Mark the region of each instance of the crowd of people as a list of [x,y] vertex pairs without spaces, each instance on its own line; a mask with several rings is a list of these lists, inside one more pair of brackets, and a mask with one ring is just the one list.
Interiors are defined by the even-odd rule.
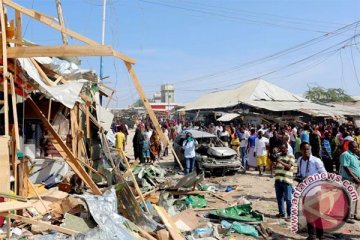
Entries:
[[[294,180],[301,181],[305,178],[316,174],[326,172],[339,174],[343,179],[351,182],[359,193],[360,189],[360,152],[358,147],[360,143],[360,130],[350,123],[340,125],[336,123],[326,124],[322,123],[312,124],[283,124],[261,125],[257,126],[251,125],[212,123],[207,126],[197,123],[188,122],[184,124],[172,121],[161,121],[162,129],[168,139],[173,141],[180,132],[189,129],[196,129],[209,132],[219,137],[223,144],[236,151],[242,164],[245,169],[255,168],[261,176],[268,171],[270,176],[275,178],[275,192],[279,212],[276,216],[290,220],[291,199],[294,188]],[[153,162],[161,158],[161,154],[167,154],[165,147],[161,142],[158,134],[150,123],[139,123],[136,127],[136,131],[133,140],[135,159],[139,159],[141,163]],[[183,142],[185,170],[186,175],[194,169],[196,140],[192,138],[191,133],[186,133],[187,140]],[[323,231],[309,221],[307,225],[309,235],[308,239],[323,239]],[[126,140],[127,129],[123,126],[117,129],[120,134],[116,133],[117,147],[123,148]],[[349,223],[354,223],[354,220],[360,220],[360,204],[356,203],[351,207]],[[297,171],[293,170],[297,165]],[[286,210],[283,206],[286,202]]]

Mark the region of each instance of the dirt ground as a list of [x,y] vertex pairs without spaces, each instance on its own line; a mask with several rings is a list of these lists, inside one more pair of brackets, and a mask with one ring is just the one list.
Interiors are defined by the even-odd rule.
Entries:
[[[272,229],[273,234],[270,239],[306,239],[307,235],[305,230],[295,234],[290,231],[290,222],[287,222],[283,219],[279,219],[274,216],[278,213],[274,187],[274,179],[267,174],[263,176],[258,176],[258,172],[249,170],[245,173],[236,173],[235,175],[219,176],[213,176],[205,179],[201,184],[213,184],[227,186],[232,186],[235,190],[227,193],[223,191],[216,192],[217,196],[221,196],[230,203],[235,203],[240,197],[244,197],[252,203],[253,210],[256,210],[264,214],[264,227]],[[360,221],[358,221],[354,224],[344,224],[341,228],[334,232],[326,233],[325,236],[328,239],[360,239]],[[225,202],[213,197],[208,197],[207,195],[208,204],[207,208],[221,208],[229,206]],[[174,159],[171,153],[169,151],[169,155],[160,161],[159,165],[164,168],[171,169],[177,168],[174,163]],[[130,130],[126,147],[126,155],[133,159],[132,139],[133,137],[134,131]],[[254,239],[254,238],[234,233],[230,236],[223,239]],[[196,211],[199,219],[206,217],[206,211]],[[173,177],[177,178],[181,177],[181,172]]]

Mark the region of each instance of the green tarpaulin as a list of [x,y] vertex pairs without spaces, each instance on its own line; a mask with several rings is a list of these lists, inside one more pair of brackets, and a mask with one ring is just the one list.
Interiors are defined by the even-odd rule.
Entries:
[[191,206],[191,208],[202,208],[206,206],[207,206],[207,201],[203,195],[189,195],[185,200],[186,204]]
[[256,237],[260,237],[259,236],[258,232],[255,227],[247,224],[243,224],[235,221],[235,222],[232,223],[231,230],[229,231],[236,231],[234,232],[241,234],[248,235],[258,238]]
[[242,205],[238,205],[233,207],[229,207],[224,209],[220,209],[214,210],[209,212],[209,216],[216,216],[220,218],[230,219],[235,220],[242,222],[259,222],[263,221],[263,215],[260,213],[256,211],[252,211],[252,209],[251,204],[244,204]]

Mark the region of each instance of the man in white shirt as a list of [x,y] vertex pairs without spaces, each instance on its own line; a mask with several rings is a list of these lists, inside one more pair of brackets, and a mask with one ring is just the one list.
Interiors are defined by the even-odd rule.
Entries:
[[250,136],[247,130],[246,131],[244,127],[241,127],[239,132],[237,132],[238,137],[240,141],[240,155],[242,164],[244,168],[247,168],[247,160],[246,162],[247,153],[248,139]]
[[195,157],[196,155],[195,150],[198,143],[192,136],[193,135],[189,132],[186,133],[186,138],[183,143],[185,167],[184,172],[185,176],[186,175],[190,173],[194,170],[195,162]]
[[[318,158],[314,156],[311,155],[311,147],[308,142],[305,142],[301,143],[300,148],[302,155],[298,160],[297,163],[298,168],[297,177],[299,179],[304,179],[310,176],[312,176],[316,174],[326,172],[323,162]],[[316,228],[316,226],[308,222],[307,221],[308,238],[306,238],[312,240],[312,239],[316,240],[317,238],[322,239],[324,239],[323,234],[323,229]]]
[[255,144],[254,157],[256,157],[257,164],[260,177],[262,174],[261,167],[263,167],[263,172],[265,172],[267,166],[269,165],[268,160],[268,154],[267,147],[269,144],[269,139],[265,137],[262,136],[262,131],[258,131],[258,137],[255,141]]

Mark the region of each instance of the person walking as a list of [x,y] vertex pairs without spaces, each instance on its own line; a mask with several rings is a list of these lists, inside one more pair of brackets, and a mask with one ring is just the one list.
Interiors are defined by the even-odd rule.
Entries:
[[267,148],[269,143],[269,139],[265,137],[262,136],[262,131],[258,131],[258,136],[255,141],[255,146],[254,157],[256,157],[257,166],[258,168],[259,174],[261,177],[262,173],[261,168],[263,168],[263,172],[265,172],[267,166],[269,165],[268,160],[268,153]]
[[237,132],[237,135],[240,141],[240,152],[241,162],[244,168],[246,169],[247,167],[247,150],[249,134],[245,128],[241,126],[240,131]]
[[118,126],[117,127],[115,137],[115,148],[120,149],[123,151],[125,150],[126,139],[126,135],[124,134],[122,125]]
[[196,153],[195,155],[195,150],[198,144],[198,142],[193,138],[191,133],[189,132],[186,133],[186,138],[183,143],[184,155],[184,159],[185,165],[184,174],[186,175],[190,173],[194,170],[195,163],[195,159]]
[[[327,173],[323,163],[320,159],[316,157],[311,154],[311,145],[307,142],[302,142],[300,147],[302,155],[298,160],[297,164],[298,168],[297,174],[297,179],[302,180],[310,176],[320,173]],[[325,239],[323,235],[323,229],[320,227],[315,225],[314,222],[309,222],[307,218],[307,224],[308,240]],[[322,191],[320,190],[314,193],[315,197]],[[321,206],[316,206],[319,208]],[[320,198],[318,202],[320,202]]]
[[293,177],[293,173],[292,169],[295,164],[295,160],[293,154],[288,152],[288,143],[285,142],[280,145],[279,152],[281,153],[275,157],[273,163],[275,166],[275,190],[278,207],[279,212],[275,217],[285,218],[284,203],[284,199],[286,203],[286,215],[287,219],[290,219],[291,211],[291,200],[293,188],[292,189]]
[[254,128],[252,128],[251,131],[251,135],[248,140],[248,150],[249,154],[248,155],[248,161],[247,168],[252,167],[256,167],[256,157],[254,156],[255,146],[255,142],[257,138],[256,133]]
[[133,142],[134,156],[135,160],[138,159],[140,160],[140,163],[145,163],[144,158],[143,152],[144,134],[144,128],[143,124],[139,124],[137,128],[136,129],[135,134],[133,138]]

